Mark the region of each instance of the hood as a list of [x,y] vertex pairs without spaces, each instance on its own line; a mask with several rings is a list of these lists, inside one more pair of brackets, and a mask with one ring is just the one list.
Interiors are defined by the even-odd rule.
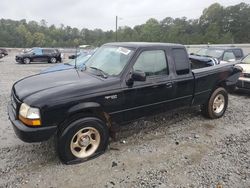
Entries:
[[32,75],[34,76],[27,77],[19,81],[14,84],[13,89],[16,95],[21,101],[25,101],[29,100],[30,102],[44,98],[47,98],[44,100],[48,100],[52,99],[55,100],[61,97],[64,97],[69,92],[74,94],[75,91],[80,88],[86,88],[90,86],[102,85],[103,79],[100,78],[85,72],[78,71],[74,69],[68,69],[70,70],[59,71],[42,74]]
[[59,65],[55,65],[45,69],[46,70],[41,71],[41,73],[47,73],[57,71],[63,70],[74,69],[74,66],[73,66],[69,64],[57,64]]
[[33,54],[29,53],[25,52],[27,53],[21,53],[16,55],[16,57],[24,57],[32,55]]
[[250,73],[250,64],[245,64],[241,63],[243,64],[239,63],[241,64],[236,64],[241,67],[242,67],[243,71],[243,73]]

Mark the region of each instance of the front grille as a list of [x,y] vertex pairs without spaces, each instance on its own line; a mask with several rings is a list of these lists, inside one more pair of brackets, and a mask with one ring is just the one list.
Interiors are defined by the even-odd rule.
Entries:
[[244,88],[250,89],[250,82],[244,82]]
[[14,95],[11,95],[11,103],[15,111],[17,109],[17,105],[15,100]]
[[249,77],[250,79],[250,73],[244,73],[244,77]]
[[16,56],[15,60],[16,58],[16,61],[20,61],[21,59],[21,57]]
[[16,117],[20,107],[21,103],[17,98],[14,93],[13,91],[11,94],[11,104],[13,108],[13,110],[15,117]]

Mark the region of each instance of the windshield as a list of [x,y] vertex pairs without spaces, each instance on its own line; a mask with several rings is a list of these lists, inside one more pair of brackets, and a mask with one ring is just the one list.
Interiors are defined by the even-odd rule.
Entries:
[[33,53],[34,51],[34,49],[27,49],[23,50],[23,53]]
[[98,70],[109,76],[116,76],[120,74],[129,60],[133,54],[134,51],[130,49],[122,47],[112,46],[104,46],[100,48],[94,53],[94,54],[86,63],[86,70],[93,70],[98,71]]
[[67,63],[68,64],[74,66],[75,66],[75,63],[77,67],[81,66],[92,56],[90,55],[81,55],[79,56],[75,59],[72,60]]
[[250,55],[246,56],[242,61],[242,63],[245,63],[250,64]]
[[217,58],[221,57],[224,51],[222,50],[216,49],[202,48],[204,49],[200,49],[196,54],[196,55],[205,56]]

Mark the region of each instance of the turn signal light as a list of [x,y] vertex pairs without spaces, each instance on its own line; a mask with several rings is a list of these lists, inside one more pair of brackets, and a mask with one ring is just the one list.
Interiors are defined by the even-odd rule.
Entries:
[[33,127],[41,126],[41,123],[40,119],[29,119],[25,118],[20,115],[19,116],[19,120],[20,120],[25,124],[29,126],[35,126]]

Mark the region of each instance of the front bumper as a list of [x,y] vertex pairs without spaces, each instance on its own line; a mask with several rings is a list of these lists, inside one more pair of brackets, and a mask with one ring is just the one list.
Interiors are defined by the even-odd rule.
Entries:
[[20,63],[23,62],[22,58],[17,56],[15,58],[16,62]]
[[16,119],[14,114],[14,110],[10,102],[8,105],[8,112],[9,118],[13,126],[15,133],[22,141],[27,142],[39,142],[47,140],[54,134],[56,133],[57,128],[56,126],[40,127],[29,127],[23,124],[20,120]]
[[240,77],[236,85],[237,89],[239,89],[250,90],[250,78],[244,77]]

